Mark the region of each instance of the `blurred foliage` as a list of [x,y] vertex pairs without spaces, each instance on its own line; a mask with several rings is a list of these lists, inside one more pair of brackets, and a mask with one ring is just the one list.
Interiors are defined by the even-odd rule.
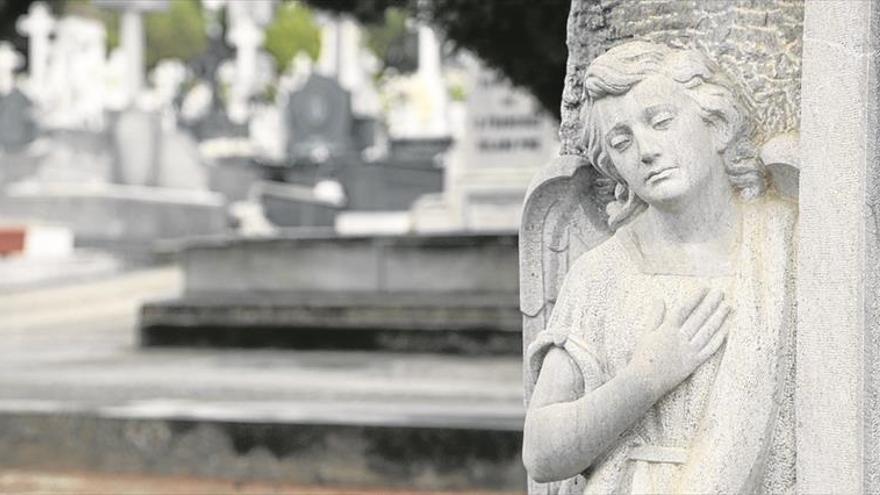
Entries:
[[[199,0],[170,0],[168,10],[148,13],[144,16],[144,27],[146,39],[145,57],[148,68],[154,67],[159,60],[172,58],[189,60],[203,51],[207,45],[205,20]],[[90,18],[102,21],[107,31],[107,47],[111,50],[119,46],[120,20],[121,16],[118,10],[102,9],[93,5],[90,0],[66,0],[58,3],[63,14]]]
[[120,15],[118,11],[99,8],[92,4],[91,0],[66,0],[63,2],[57,2],[61,9],[61,14],[65,16],[75,16],[89,18],[100,21],[104,24],[106,32],[106,40],[108,51],[116,48],[119,44]]
[[290,65],[294,57],[301,51],[316,61],[320,51],[320,30],[310,10],[298,2],[292,1],[285,3],[278,8],[274,21],[266,30],[264,47],[274,58],[280,73],[284,72]]
[[[386,60],[382,50],[394,45],[391,41],[400,27],[399,14],[388,14],[389,9],[396,9],[417,16],[437,27],[454,46],[472,51],[488,65],[502,71],[516,84],[533,93],[549,111],[558,117],[567,55],[565,44],[566,22],[571,0],[304,0],[312,7],[333,12],[350,14],[368,26],[368,46]],[[151,64],[163,56],[187,59],[203,50],[206,45],[204,23],[197,0],[173,0],[170,12],[147,15],[148,60]],[[15,19],[26,12],[33,0],[0,0],[0,38],[13,41],[16,47],[23,51],[26,46],[25,40],[15,31]],[[295,51],[283,46],[288,42],[278,33],[273,38],[270,50],[282,66],[286,66]],[[64,0],[52,0],[52,8],[58,11]],[[108,40],[112,43],[115,38],[112,30],[108,30]],[[315,57],[315,49],[304,48],[309,55]]]
[[408,11],[392,7],[385,10],[383,19],[375,22],[365,24],[366,46],[383,63],[377,78],[381,76],[387,69],[392,68],[400,72],[410,72],[416,70],[418,53],[417,38],[412,30],[407,28]]
[[570,0],[305,0],[313,7],[338,13],[347,13],[368,24],[381,24],[388,9],[402,9],[428,22],[444,34],[454,47],[468,49],[482,59],[486,64],[503,72],[515,84],[534,94],[546,109],[558,118],[559,116],[567,56],[565,41]]
[[152,12],[145,15],[146,51],[146,61],[149,68],[153,67],[159,60],[172,58],[188,61],[204,51],[208,43],[205,21],[199,0],[171,0],[169,9],[162,12]]

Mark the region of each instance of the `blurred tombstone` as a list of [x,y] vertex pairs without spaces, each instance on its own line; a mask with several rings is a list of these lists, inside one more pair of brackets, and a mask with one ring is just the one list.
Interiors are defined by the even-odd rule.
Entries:
[[51,48],[45,86],[39,99],[44,120],[49,127],[100,131],[104,125],[104,98],[103,77],[106,60],[105,45],[106,33],[102,23],[94,20],[78,17],[65,17],[56,24],[56,34]]
[[17,53],[9,42],[0,42],[0,95],[7,95],[15,89],[15,71],[20,68],[23,62],[21,54]]
[[477,74],[475,85],[467,101],[465,130],[459,150],[450,166],[454,175],[453,192],[457,197],[466,227],[473,230],[490,229],[506,229],[514,231],[518,228],[522,201],[532,175],[556,153],[558,146],[554,122],[542,109],[536,99],[524,92],[515,88],[495,72],[481,68]]
[[163,129],[161,136],[161,144],[159,150],[159,162],[156,180],[156,185],[165,188],[206,190],[208,186],[208,179],[207,172],[201,158],[197,144],[187,133],[172,129]]
[[37,137],[37,128],[33,118],[33,105],[29,98],[16,88],[10,92],[0,96],[0,147],[4,151],[17,151],[29,144]]
[[116,157],[115,176],[114,182],[125,185],[154,186],[158,184],[158,160],[160,133],[160,118],[159,114],[132,108],[125,111],[120,114],[113,130],[113,143]]
[[237,123],[242,123],[246,121],[249,115],[249,99],[253,92],[255,85],[257,69],[256,65],[258,49],[263,42],[264,36],[263,32],[256,23],[252,22],[249,18],[244,17],[231,28],[227,35],[227,41],[234,46],[236,51],[235,68],[231,88],[230,100],[228,105],[230,118]]
[[334,78],[338,77],[340,70],[339,52],[340,50],[340,29],[338,20],[335,16],[325,15],[320,15],[316,18],[320,28],[320,41],[321,45],[315,71],[325,77]]
[[346,153],[352,149],[352,116],[349,93],[335,80],[318,74],[312,74],[302,87],[290,95],[286,111],[286,119],[289,137],[287,149],[289,158],[293,160],[305,160],[322,163],[332,156]]
[[29,74],[28,86],[33,96],[38,98],[46,82],[46,75],[49,61],[50,45],[50,37],[56,23],[47,5],[43,2],[34,2],[30,7],[27,15],[19,18],[16,24],[17,31],[28,38],[28,52]]
[[448,105],[447,89],[442,72],[440,45],[433,30],[424,24],[418,27],[418,63],[416,73],[411,75],[397,77],[390,80],[385,89],[392,102],[388,117],[390,133],[393,137],[406,138],[444,137],[449,136]]
[[145,76],[145,36],[142,16],[143,12],[162,11],[168,9],[168,0],[93,0],[93,4],[101,8],[117,10],[122,12],[120,31],[120,45],[125,55],[126,67],[126,87],[129,101],[133,101],[140,93],[144,86]]
[[351,93],[353,112],[360,116],[378,117],[381,111],[381,102],[377,91],[373,83],[373,74],[368,72],[366,60],[371,54],[363,48],[361,27],[351,18],[345,15],[338,24],[339,37],[337,58],[339,62],[339,69],[338,78],[340,85]]
[[456,114],[456,121],[464,121],[453,126],[456,131],[456,142],[447,162],[444,195],[421,198],[413,209],[415,229],[421,231],[500,231],[515,232],[519,226],[522,200],[533,176],[556,152],[559,146],[554,123],[531,95],[515,88],[497,73],[486,68],[477,60],[470,60],[466,62],[471,89],[461,115]]

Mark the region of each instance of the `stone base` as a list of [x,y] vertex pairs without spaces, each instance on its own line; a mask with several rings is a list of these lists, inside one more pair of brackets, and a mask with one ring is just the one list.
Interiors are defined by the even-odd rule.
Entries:
[[221,195],[209,192],[99,184],[52,184],[18,183],[8,187],[0,200],[0,219],[32,223],[42,222],[65,226],[73,231],[76,244],[111,241],[148,243],[152,241],[221,233],[226,229],[225,201]]

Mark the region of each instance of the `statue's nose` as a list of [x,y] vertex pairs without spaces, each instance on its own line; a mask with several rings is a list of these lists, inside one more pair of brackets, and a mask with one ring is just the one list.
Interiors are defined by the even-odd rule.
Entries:
[[650,151],[646,150],[641,153],[641,162],[645,165],[650,165],[654,163],[659,156],[660,153],[656,151]]

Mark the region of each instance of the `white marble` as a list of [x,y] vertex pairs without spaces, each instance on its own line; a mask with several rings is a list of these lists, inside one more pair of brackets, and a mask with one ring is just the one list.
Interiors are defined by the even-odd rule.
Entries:
[[[533,493],[783,493],[795,489],[793,398],[795,231],[798,205],[775,195],[759,157],[761,151],[751,140],[751,117],[737,87],[698,50],[673,49],[663,44],[632,42],[619,45],[594,59],[585,72],[585,156],[560,157],[538,175],[527,198],[520,240],[522,305],[525,316],[527,413],[523,455]],[[591,209],[585,182],[598,174],[614,184],[614,198],[603,212]],[[593,172],[578,169],[592,165]]]

